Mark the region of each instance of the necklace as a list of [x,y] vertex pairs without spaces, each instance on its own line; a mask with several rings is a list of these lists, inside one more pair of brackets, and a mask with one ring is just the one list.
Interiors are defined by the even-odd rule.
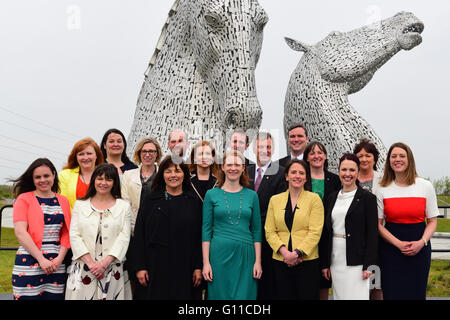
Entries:
[[239,192],[240,196],[240,203],[238,216],[236,222],[233,222],[231,215],[231,213],[228,202],[227,197],[225,190],[224,191],[224,199],[226,204],[228,217],[228,222],[232,225],[238,225],[239,223],[242,211],[242,190]]

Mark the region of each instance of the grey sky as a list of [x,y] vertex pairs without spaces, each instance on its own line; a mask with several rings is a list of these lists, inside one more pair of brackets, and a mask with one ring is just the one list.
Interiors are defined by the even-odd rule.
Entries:
[[[3,0],[0,4],[0,183],[4,183],[6,178],[19,176],[34,159],[40,156],[49,157],[59,170],[63,165],[75,141],[88,135],[98,141],[109,127],[118,127],[128,136],[145,70],[152,54],[173,0],[135,0],[128,2],[116,0],[46,0]],[[284,99],[289,79],[302,54],[289,49],[283,39],[285,35],[312,45],[334,30],[348,31],[374,21],[389,17],[400,11],[410,11],[425,23],[423,43],[409,52],[401,51],[378,71],[370,83],[358,93],[350,96],[350,102],[361,115],[366,118],[387,146],[400,140],[411,146],[415,154],[419,175],[435,179],[450,174],[448,163],[450,157],[448,120],[450,115],[447,93],[449,88],[447,76],[450,72],[448,35],[450,31],[450,3],[446,0],[435,0],[426,3],[419,0],[374,1],[358,0],[339,1],[259,0],[271,19],[266,28],[261,56],[256,73],[258,96],[263,109],[263,129],[279,129],[281,139],[277,154],[284,156],[285,150],[282,126]]]

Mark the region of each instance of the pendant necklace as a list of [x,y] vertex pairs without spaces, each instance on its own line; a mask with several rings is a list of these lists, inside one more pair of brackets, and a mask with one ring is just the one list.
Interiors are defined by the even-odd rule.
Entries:
[[225,190],[223,190],[224,194],[224,198],[227,209],[229,223],[233,225],[238,225],[239,223],[242,211],[242,190],[239,192],[240,196],[239,212],[238,214],[237,221],[235,222],[233,222],[229,205],[227,198],[227,194],[226,194]]

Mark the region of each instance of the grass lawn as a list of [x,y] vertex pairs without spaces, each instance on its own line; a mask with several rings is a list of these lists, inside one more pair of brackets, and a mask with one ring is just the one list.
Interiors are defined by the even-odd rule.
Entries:
[[427,297],[450,297],[450,261],[438,260],[433,260],[431,264],[430,274],[429,275],[427,289]]
[[450,205],[450,196],[439,195],[437,196],[438,202],[438,206]]
[[436,230],[436,232],[449,232],[450,234],[450,219],[448,219],[438,218],[438,222]]
[[[12,293],[11,278],[11,273],[13,268],[16,251],[4,250],[0,250],[0,293]],[[2,228],[1,237],[1,247],[18,247],[19,245],[14,233],[14,229],[10,228]]]

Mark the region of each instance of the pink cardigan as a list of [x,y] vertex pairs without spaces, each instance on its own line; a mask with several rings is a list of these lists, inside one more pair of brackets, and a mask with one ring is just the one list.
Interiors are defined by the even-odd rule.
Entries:
[[[24,221],[28,223],[28,232],[39,250],[41,249],[43,239],[44,227],[44,214],[36,197],[33,191],[20,194],[13,205],[13,222]],[[61,246],[68,248],[70,248],[69,228],[70,228],[70,208],[68,199],[62,195],[56,194],[56,196],[64,214],[64,224],[61,233]]]

